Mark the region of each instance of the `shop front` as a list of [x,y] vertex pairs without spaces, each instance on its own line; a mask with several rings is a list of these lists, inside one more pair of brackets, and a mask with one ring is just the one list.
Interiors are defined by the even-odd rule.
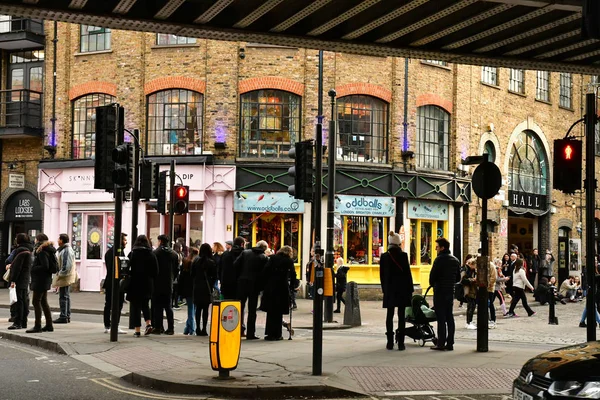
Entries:
[[344,195],[335,195],[334,242],[335,259],[342,257],[345,265],[349,266],[348,281],[354,281],[360,284],[380,284],[379,265],[380,258],[387,248],[387,240],[390,224],[390,219],[395,215],[395,197],[387,197]]
[[437,256],[437,252],[435,249],[435,240],[441,237],[449,238],[449,232],[450,208],[447,202],[424,200],[409,200],[406,202],[407,210],[406,214],[408,218],[408,244],[405,248],[408,253],[413,277],[413,281],[415,285],[420,285],[424,289],[428,287],[429,279],[429,275],[433,262]]
[[11,251],[15,236],[20,233],[25,233],[33,237],[42,230],[42,219],[41,202],[35,195],[26,190],[21,190],[12,194],[6,202],[3,215],[2,232],[2,237],[6,239],[2,245],[2,254],[8,255]]
[[294,251],[294,259],[298,276],[300,278],[300,265],[301,267],[303,217],[305,209],[304,201],[298,200],[286,193],[276,192],[263,192],[235,191],[233,204],[235,227],[235,236],[241,236],[254,246],[259,240],[265,240],[270,248],[275,252],[285,245],[291,246]]

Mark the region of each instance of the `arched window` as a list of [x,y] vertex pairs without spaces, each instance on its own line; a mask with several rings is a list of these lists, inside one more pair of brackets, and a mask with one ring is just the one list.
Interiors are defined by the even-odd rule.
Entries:
[[484,145],[484,149],[483,152],[484,154],[488,154],[488,161],[493,162],[497,161],[496,160],[496,150],[494,145],[493,142],[488,140]]
[[388,115],[388,104],[378,98],[362,95],[343,96],[337,100],[338,137],[337,146],[337,160],[381,163],[385,163],[387,159]]
[[183,89],[168,89],[151,94],[147,98],[147,131],[146,150],[148,155],[159,156],[193,155],[202,153],[202,130],[203,94]]
[[287,152],[300,138],[301,97],[292,93],[279,90],[264,89],[241,94],[240,157],[263,158],[287,158]]
[[546,154],[542,144],[536,134],[530,131],[525,131],[520,133],[512,145],[509,157],[509,190],[534,194],[547,195],[548,165]]
[[437,106],[431,105],[418,107],[417,112],[417,166],[423,168],[439,170],[448,170],[450,117],[449,113]]
[[75,99],[72,103],[72,116],[73,120],[72,127],[72,159],[88,159],[93,157],[95,153],[95,141],[96,107],[107,105],[115,102],[116,98],[111,95],[100,93],[93,93]]

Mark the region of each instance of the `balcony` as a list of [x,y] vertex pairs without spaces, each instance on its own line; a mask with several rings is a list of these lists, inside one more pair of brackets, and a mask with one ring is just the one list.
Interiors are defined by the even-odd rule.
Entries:
[[17,90],[0,90],[0,139],[43,137],[42,108],[43,93],[31,90],[23,89]]
[[24,50],[44,47],[45,43],[45,39],[42,21],[23,18],[15,18],[8,16],[0,16],[0,49],[7,50]]

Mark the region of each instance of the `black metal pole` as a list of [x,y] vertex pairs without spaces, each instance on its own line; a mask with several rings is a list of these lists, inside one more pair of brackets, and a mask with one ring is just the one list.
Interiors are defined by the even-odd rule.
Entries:
[[170,181],[169,185],[170,189],[170,198],[168,210],[169,210],[169,239],[170,237],[169,247],[171,247],[171,244],[174,240],[173,235],[174,237],[174,197],[175,175],[175,160],[171,160],[170,167],[170,175],[169,173]]
[[[133,169],[135,174],[133,182],[132,195],[132,205],[131,242],[134,242],[138,235],[138,211],[140,192],[140,159],[139,136],[139,129],[134,129],[132,133],[134,140],[133,144],[134,146],[134,167]],[[134,329],[136,317],[139,321],[139,316],[135,316],[131,309],[131,302],[129,302],[129,329]]]
[[595,191],[597,187],[595,176],[595,125],[597,120],[596,111],[596,93],[588,93],[586,96],[586,112],[585,121],[586,125],[585,129],[586,141],[586,182],[585,186],[586,194],[586,269],[588,289],[586,299],[587,325],[587,341],[596,341],[596,329],[595,316],[596,308],[595,299],[596,295],[595,291],[596,287],[595,282],[595,266],[594,259],[595,255],[594,242],[594,233]]
[[315,270],[313,286],[313,348],[312,375],[322,375],[322,356],[323,304],[323,274],[321,252],[320,229],[321,231],[321,208],[322,186],[322,162],[323,148],[322,143],[323,139],[322,135],[323,105],[323,51],[319,50],[319,56],[318,99],[318,111],[315,144],[315,187],[313,193],[313,202],[312,207],[314,226],[314,243],[315,261],[318,257],[319,262],[313,262],[313,269]]
[[122,215],[122,207],[123,191],[115,186],[114,192],[115,194],[115,206],[114,229],[113,252],[112,251],[113,261],[113,275],[111,299],[111,320],[110,341],[114,342],[118,341],[118,328],[120,316],[120,308],[119,299],[120,295],[119,280],[119,263],[118,259],[123,249],[121,249]]
[[[488,352],[488,294],[487,285],[480,284],[478,288],[477,295],[477,352]],[[477,268],[481,274],[482,270],[486,275],[477,280],[482,282],[487,280],[487,274],[489,267],[488,252],[489,243],[487,229],[487,213],[488,201],[486,198],[482,198],[481,229],[480,237],[481,245],[481,257],[483,258],[484,268]]]
[[[327,219],[327,250],[325,260],[325,267],[332,269],[329,272],[333,278],[334,254],[334,232],[335,192],[335,164],[337,151],[336,148],[336,134],[335,111],[335,105],[336,91],[332,89],[328,91],[331,101],[331,118],[329,124],[328,151],[328,174]],[[328,322],[333,322],[333,307],[334,299],[332,295],[325,298],[325,320]]]
[[57,35],[57,21],[54,21],[53,29],[54,33],[53,41],[53,89],[52,106],[51,129],[51,137],[49,145],[52,149],[49,153],[52,159],[55,159],[56,149],[56,101],[57,93],[56,95],[57,83],[57,44],[58,40]]

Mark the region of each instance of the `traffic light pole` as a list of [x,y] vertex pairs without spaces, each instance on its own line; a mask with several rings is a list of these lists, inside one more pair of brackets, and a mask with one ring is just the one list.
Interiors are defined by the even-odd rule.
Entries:
[[596,95],[594,92],[586,94],[586,109],[585,124],[586,146],[586,178],[585,182],[586,198],[586,271],[588,289],[586,299],[587,325],[587,341],[596,341],[596,327],[595,318],[596,306],[595,299],[596,295],[595,275],[596,277],[594,259],[596,253],[594,247],[594,235],[595,191],[597,187],[595,176],[595,128],[597,120],[596,107]]
[[[335,202],[335,161],[337,152],[336,147],[336,134],[335,111],[335,102],[336,92],[332,88],[328,93],[331,101],[331,118],[329,124],[328,149],[328,174],[327,219],[327,250],[325,260],[325,267],[332,269],[328,272],[333,276],[331,281],[333,285],[334,248],[334,224]],[[333,307],[334,299],[332,295],[325,298],[325,320],[328,322],[333,322]]]
[[[133,180],[132,197],[131,199],[132,203],[132,213],[131,238],[131,242],[134,243],[138,235],[138,209],[140,197],[140,156],[139,133],[139,129],[134,129],[131,134],[134,140],[134,149],[133,168],[135,176]],[[135,321],[136,318],[132,312],[131,306],[131,302],[129,302],[129,321],[128,325],[129,329],[134,329]]]
[[169,213],[169,239],[170,237],[169,247],[172,247],[172,243],[174,242],[174,197],[175,175],[175,160],[171,160],[170,165],[170,170],[169,174],[170,180],[169,186],[170,190],[169,198],[170,196],[169,209],[168,207]]

